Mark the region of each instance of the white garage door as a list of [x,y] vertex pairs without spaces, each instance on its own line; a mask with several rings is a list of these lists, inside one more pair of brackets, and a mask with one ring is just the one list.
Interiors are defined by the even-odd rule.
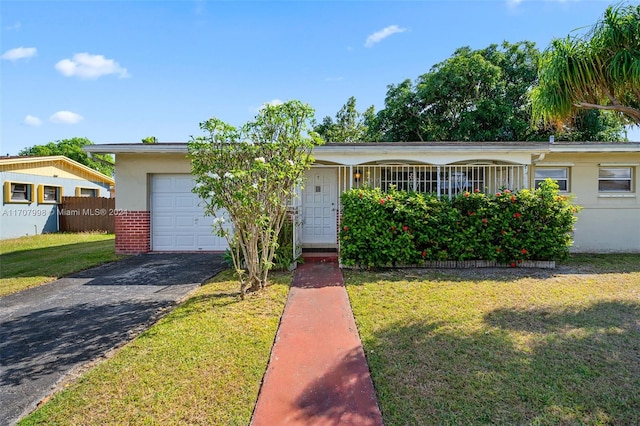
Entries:
[[190,190],[195,186],[190,174],[161,174],[152,176],[151,187],[151,231],[152,235],[151,246],[153,251],[221,251],[226,249],[228,245],[225,239],[216,235],[212,227],[213,217],[205,216],[200,198]]

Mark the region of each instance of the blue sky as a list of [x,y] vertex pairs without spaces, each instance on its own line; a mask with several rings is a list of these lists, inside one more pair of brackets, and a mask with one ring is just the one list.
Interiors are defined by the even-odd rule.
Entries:
[[[86,137],[96,143],[138,142],[145,136],[155,136],[162,142],[182,142],[199,133],[198,123],[214,116],[237,126],[251,119],[263,103],[299,99],[314,107],[319,121],[326,115],[334,116],[351,95],[356,97],[360,112],[373,104],[377,110],[383,107],[387,85],[418,77],[463,45],[481,49],[493,43],[530,40],[543,50],[551,39],[594,24],[611,2],[602,0],[578,0],[392,1],[179,1],[2,1],[0,13],[1,97],[0,101],[1,153],[13,155],[25,147],[73,137]],[[634,130],[629,137],[640,141],[640,132]]]

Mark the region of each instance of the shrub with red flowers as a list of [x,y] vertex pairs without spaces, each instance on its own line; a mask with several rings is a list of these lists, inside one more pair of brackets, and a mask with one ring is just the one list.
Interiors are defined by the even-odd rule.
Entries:
[[348,191],[342,195],[342,230],[340,234],[340,255],[343,265],[373,267],[420,264],[426,260],[489,260],[511,265],[527,260],[561,260],[567,257],[572,240],[571,235],[579,207],[573,205],[568,197],[558,195],[558,185],[548,179],[536,189],[513,192],[506,189],[491,195],[475,191],[462,193],[450,199],[420,193],[392,190],[386,193],[377,188],[361,188]]

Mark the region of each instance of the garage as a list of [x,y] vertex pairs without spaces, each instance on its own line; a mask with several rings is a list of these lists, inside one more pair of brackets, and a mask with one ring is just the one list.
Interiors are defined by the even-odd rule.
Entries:
[[225,238],[217,236],[212,226],[214,217],[205,216],[200,198],[195,194],[191,192],[194,182],[190,174],[156,174],[151,177],[150,215],[151,221],[151,251],[224,251],[228,246]]

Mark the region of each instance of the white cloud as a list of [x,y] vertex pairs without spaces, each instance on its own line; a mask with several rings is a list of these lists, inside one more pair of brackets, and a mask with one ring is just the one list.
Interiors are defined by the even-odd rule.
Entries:
[[368,48],[373,47],[377,43],[390,36],[396,33],[400,33],[408,30],[406,28],[402,28],[396,25],[391,25],[368,36],[364,46]]
[[36,116],[28,115],[24,118],[23,123],[29,126],[34,127],[40,126],[42,124],[42,120]]
[[77,124],[85,118],[80,115],[76,113],[69,111],[58,111],[49,117],[49,121],[60,124]]
[[125,68],[121,67],[120,64],[112,59],[107,59],[102,55],[94,55],[87,53],[79,53],[74,55],[72,59],[64,59],[55,64],[55,68],[62,74],[67,77],[71,77],[76,76],[83,79],[96,79],[103,75],[116,74],[121,78],[126,78],[130,76]]
[[33,47],[26,48],[24,47],[20,47],[12,49],[5,52],[0,58],[7,60],[14,61],[21,59],[27,59],[32,57],[36,55],[37,49]]
[[21,21],[20,23],[19,21],[14,24],[6,26],[5,25],[5,30],[11,31],[14,30],[19,30],[21,27]]

